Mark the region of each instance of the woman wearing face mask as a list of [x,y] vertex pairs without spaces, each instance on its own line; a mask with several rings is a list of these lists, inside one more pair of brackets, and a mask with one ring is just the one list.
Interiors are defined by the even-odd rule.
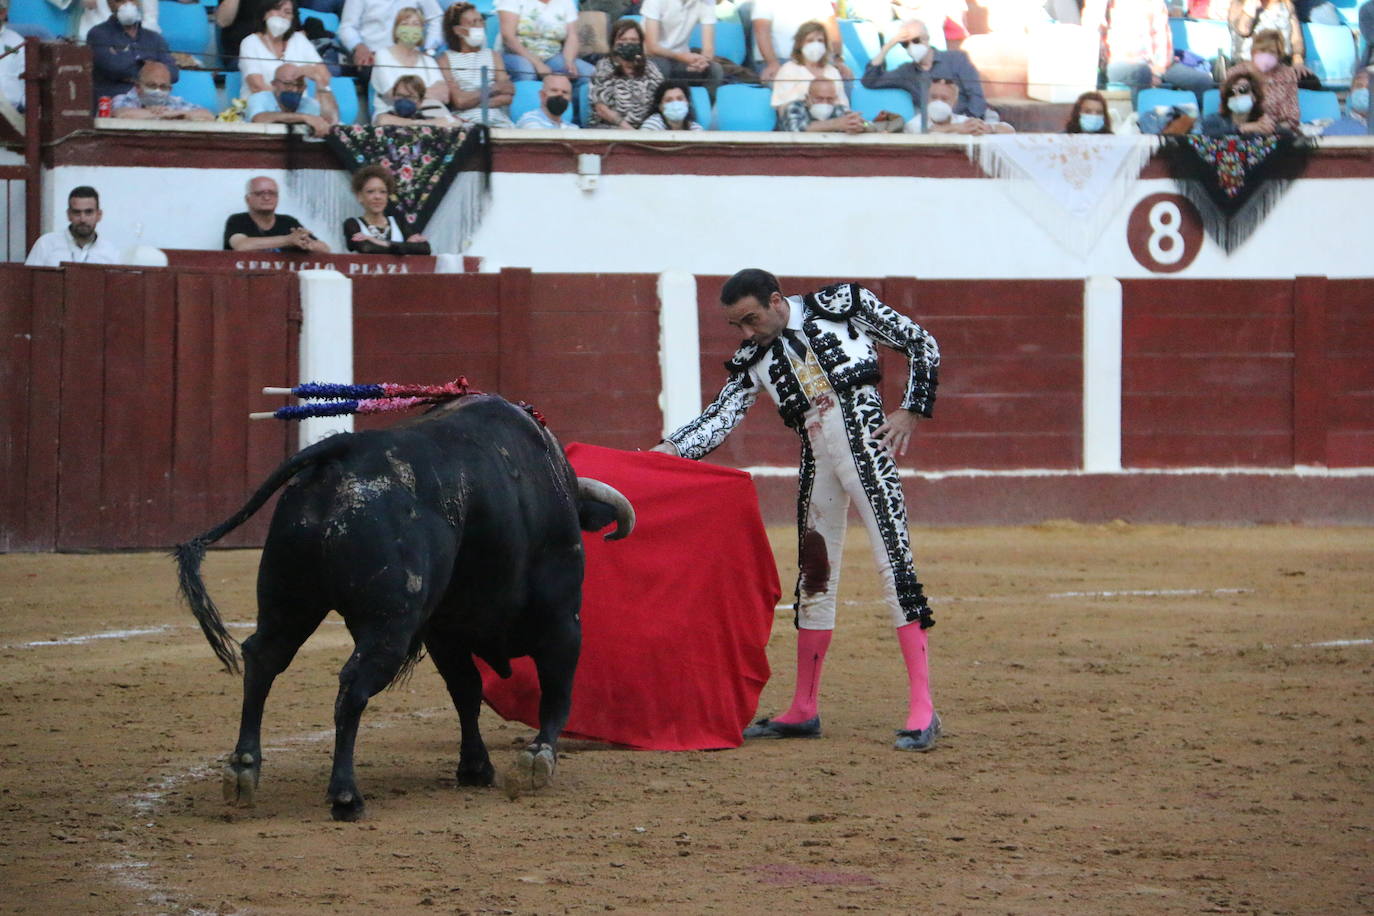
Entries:
[[838,94],[838,105],[849,106],[843,78],[852,78],[852,73],[847,77],[830,61],[825,27],[821,22],[813,20],[800,25],[796,33],[790,58],[780,66],[774,78],[771,105],[780,113],[789,103],[806,97],[812,79],[828,79],[835,83]]
[[1264,96],[1262,82],[1242,72],[1225,78],[1221,90],[1220,111],[1205,115],[1199,128],[1205,136],[1214,137],[1264,133],[1260,126],[1264,113]]
[[612,27],[611,54],[599,60],[590,83],[589,95],[592,111],[588,126],[596,128],[611,127],[630,130],[637,129],[655,109],[653,104],[657,89],[665,77],[654,63],[646,59],[644,47],[644,32],[637,21],[622,18]]
[[1256,33],[1253,37],[1250,60],[1235,65],[1228,70],[1227,77],[1246,75],[1261,88],[1265,99],[1264,114],[1253,132],[1272,133],[1279,131],[1298,132],[1301,119],[1298,100],[1298,85],[1300,76],[1296,68],[1283,62],[1282,51],[1282,37],[1277,31],[1267,30]]
[[241,96],[246,99],[255,92],[271,91],[271,82],[276,71],[283,63],[295,63],[303,69],[307,77],[315,83],[317,93],[329,91],[330,75],[315,47],[301,30],[294,0],[280,0],[262,8],[258,30],[243,40],[239,48],[239,69],[243,77]]
[[659,85],[652,103],[654,112],[643,123],[639,129],[649,131],[678,130],[688,130],[699,131],[704,129],[696,119],[692,109],[687,82],[679,80],[666,80]]
[[377,123],[380,116],[391,111],[393,103],[392,90],[397,80],[404,75],[418,76],[426,87],[426,98],[435,99],[448,105],[448,87],[438,63],[421,49],[424,38],[424,21],[421,11],[414,7],[403,7],[396,12],[393,25],[394,44],[376,51],[369,84],[375,92],[373,124]]
[[1105,97],[1100,92],[1090,91],[1080,95],[1073,105],[1063,132],[1069,134],[1112,134],[1112,127]]
[[354,172],[350,183],[363,211],[363,216],[344,220],[343,233],[349,251],[368,254],[430,254],[431,250],[426,237],[417,233],[405,238],[400,227],[405,218],[390,204],[396,189],[395,177],[386,167],[379,165],[367,165]]
[[451,116],[447,107],[440,101],[426,97],[426,87],[419,77],[407,74],[400,77],[393,86],[391,92],[391,111],[377,113],[373,120],[374,126],[405,126],[410,127],[422,125],[438,127],[459,127],[462,123]]
[[[447,84],[451,109],[460,120],[470,123],[483,123],[497,127],[513,127],[507,108],[513,98],[513,86],[507,75],[502,58],[488,47],[484,18],[471,2],[459,2],[448,7],[444,14],[442,31],[449,49],[437,61]],[[485,67],[488,93],[485,117],[482,108],[482,75]]]
[[1231,0],[1228,19],[1232,40],[1232,60],[1239,61],[1251,59],[1253,40],[1259,33],[1268,30],[1276,31],[1280,37],[1281,47],[1280,54],[1291,56],[1292,65],[1299,70],[1304,70],[1305,49],[1299,16],[1292,0]]

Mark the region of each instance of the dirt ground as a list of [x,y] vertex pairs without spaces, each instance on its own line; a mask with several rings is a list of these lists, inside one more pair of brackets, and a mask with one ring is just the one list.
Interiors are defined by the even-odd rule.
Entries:
[[[457,721],[432,665],[370,705],[359,740],[359,782],[369,801],[364,822],[333,824],[325,801],[337,671],[352,643],[332,616],[279,681],[266,710],[264,777],[256,810],[225,810],[217,769],[235,741],[240,693],[175,598],[171,561],[158,555],[0,555],[0,911],[32,913],[293,913],[830,912],[1063,914],[1338,914],[1374,912],[1374,602],[1374,531],[1355,529],[1195,529],[1052,523],[1032,528],[917,531],[918,559],[939,622],[931,637],[933,685],[947,733],[932,754],[901,754],[890,747],[904,712],[904,671],[878,595],[863,531],[850,535],[838,633],[824,674],[822,740],[751,743],[736,751],[667,754],[566,744],[556,785],[512,802],[500,790],[455,787]],[[206,579],[240,639],[251,631],[255,551],[212,553]],[[778,611],[761,713],[785,707],[793,685],[791,611]],[[531,732],[485,712],[485,733],[500,767]],[[791,531],[771,531],[785,584],[795,575]]]

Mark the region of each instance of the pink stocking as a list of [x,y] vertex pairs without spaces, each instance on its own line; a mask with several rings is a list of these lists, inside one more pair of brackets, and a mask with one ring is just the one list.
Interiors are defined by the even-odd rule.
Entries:
[[930,725],[933,715],[933,705],[930,695],[927,656],[927,635],[918,622],[897,628],[897,634],[908,672],[909,686],[909,712],[905,727],[908,730],[920,730]]
[[833,635],[833,630],[798,629],[797,676],[793,701],[789,709],[783,714],[773,717],[773,721],[788,724],[804,722],[817,716],[819,686],[824,659]]

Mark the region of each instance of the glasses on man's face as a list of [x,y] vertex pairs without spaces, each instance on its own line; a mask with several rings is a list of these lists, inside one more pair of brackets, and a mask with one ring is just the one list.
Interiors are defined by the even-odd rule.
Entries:
[[270,190],[256,190],[251,192],[251,196],[260,197],[274,197],[278,196],[278,192],[275,190],[268,189]]
[[159,91],[170,92],[172,88],[171,83],[140,83],[141,88],[151,91]]
[[303,91],[305,87],[305,80],[301,79],[296,81],[286,82],[274,79],[273,84],[289,90]]
[[1233,87],[1232,94],[1235,95],[1248,95],[1251,91],[1251,87],[1248,85],[1238,85]]

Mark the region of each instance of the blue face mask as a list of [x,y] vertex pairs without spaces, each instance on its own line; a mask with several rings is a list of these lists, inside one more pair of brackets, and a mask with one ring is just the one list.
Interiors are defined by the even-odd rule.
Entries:
[[277,97],[279,106],[283,112],[292,113],[297,111],[303,96],[302,92],[294,91],[283,91]]
[[1347,106],[1347,111],[1364,114],[1368,111],[1370,100],[1370,96],[1368,87],[1364,87],[1351,90],[1348,97]]
[[395,115],[405,118],[414,118],[418,111],[418,104],[412,99],[403,97],[395,99],[392,107]]
[[663,108],[663,112],[666,118],[673,122],[681,122],[688,116],[689,110],[689,103],[681,100],[675,100],[664,103]]
[[1085,133],[1096,133],[1102,130],[1105,125],[1105,119],[1103,115],[1091,113],[1081,113],[1078,118],[1080,130]]

